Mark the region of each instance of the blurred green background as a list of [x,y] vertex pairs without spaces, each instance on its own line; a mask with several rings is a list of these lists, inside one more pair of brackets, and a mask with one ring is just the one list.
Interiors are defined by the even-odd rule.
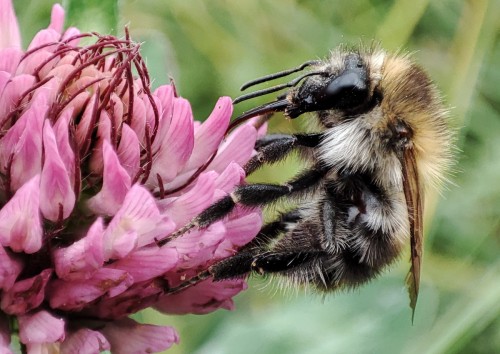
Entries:
[[[62,1],[68,16],[66,24],[85,30],[122,35],[124,26],[128,25],[134,39],[143,43],[142,50],[156,87],[174,77],[179,93],[191,101],[196,118],[201,120],[207,117],[218,97],[224,95],[237,96],[240,85],[253,78],[295,66],[307,60],[327,55],[329,50],[341,43],[369,43],[374,39],[379,40],[385,49],[412,51],[417,62],[427,69],[442,90],[451,109],[454,126],[460,128],[458,166],[452,182],[439,198],[430,198],[426,214],[426,238],[421,292],[413,326],[403,279],[409,267],[406,255],[397,265],[369,285],[350,293],[321,297],[301,290],[282,293],[266,281],[252,279],[249,290],[235,298],[236,312],[220,311],[209,315],[173,317],[147,311],[137,316],[142,321],[174,325],[181,333],[181,344],[171,349],[173,353],[500,353],[500,35],[500,2],[488,0],[396,1],[371,0],[319,1],[297,0],[226,1],[172,0],[120,1],[93,0],[89,1]],[[14,0],[26,46],[35,32],[47,25],[53,0]],[[289,159],[286,164],[260,173],[253,179],[279,181],[292,175],[300,167],[294,159]],[[271,125],[271,131],[290,132],[301,128],[303,118],[291,122],[275,116]],[[237,113],[264,101],[255,100],[235,107]]]

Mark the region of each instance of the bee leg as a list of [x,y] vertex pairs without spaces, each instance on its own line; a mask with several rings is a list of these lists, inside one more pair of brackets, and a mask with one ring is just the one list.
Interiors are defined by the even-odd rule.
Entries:
[[270,222],[263,226],[261,230],[253,240],[242,248],[241,247],[240,251],[254,250],[262,249],[262,247],[267,245],[281,234],[286,231],[300,221],[302,217],[298,209],[295,209],[286,213],[282,213],[276,220]]
[[272,134],[259,139],[256,143],[257,154],[250,159],[244,167],[246,174],[249,175],[264,164],[268,164],[277,162],[285,158],[290,152],[299,147],[316,147],[321,141],[322,134],[297,134],[293,135],[277,134]]
[[186,225],[165,238],[160,240],[156,240],[157,245],[161,247],[171,240],[176,238],[196,227],[201,228],[205,228],[209,226],[213,223],[227,216],[234,208],[238,204],[248,207],[259,207],[273,202],[284,196],[291,196],[312,188],[318,185],[322,180],[328,169],[321,164],[302,173],[287,183],[281,185],[271,184],[252,184],[237,187],[233,192],[219,200],[207,208]]
[[306,251],[300,250],[292,250],[294,251],[278,252],[269,251],[257,255],[250,251],[242,252],[219,262],[210,267],[209,272],[215,281],[226,280],[231,279],[240,278],[253,271],[263,275],[269,273],[283,272],[302,265],[312,262],[325,255],[325,251],[315,250]]
[[210,267],[209,271],[215,281],[234,279],[242,277],[253,271],[261,275],[286,271],[313,261],[324,255],[323,251],[316,250],[310,251],[304,251],[299,251],[276,252],[270,251],[259,254],[250,251],[242,252],[219,262]]
[[283,272],[299,266],[303,266],[305,264],[310,263],[325,255],[325,251],[315,250],[306,251],[302,250],[291,250],[293,251],[272,252],[274,251],[266,252],[256,256],[253,260],[251,267],[252,270],[262,275],[269,273]]

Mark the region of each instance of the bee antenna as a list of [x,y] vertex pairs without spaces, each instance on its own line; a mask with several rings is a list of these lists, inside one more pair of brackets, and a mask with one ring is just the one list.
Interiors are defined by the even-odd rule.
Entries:
[[321,62],[318,60],[311,60],[313,61],[308,61],[304,63],[297,67],[279,72],[255,79],[244,84],[239,90],[243,91],[252,86],[265,82],[269,81],[286,76],[287,76],[293,73],[304,70],[307,67],[313,65],[319,64]]
[[233,100],[233,105],[249,99],[265,95],[274,92],[279,91],[285,88],[289,87],[293,87],[297,85],[300,81],[309,76],[324,74],[322,73],[324,72],[317,71],[311,72],[306,73],[299,77],[289,82],[264,89],[256,91],[240,96]]

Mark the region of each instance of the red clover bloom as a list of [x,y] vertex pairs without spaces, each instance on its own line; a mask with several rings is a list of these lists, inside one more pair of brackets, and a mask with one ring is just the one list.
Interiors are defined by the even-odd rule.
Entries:
[[[224,141],[232,110],[231,98],[220,98],[208,119],[202,124],[194,122],[189,102],[178,96],[173,85],[165,85],[152,92],[147,70],[139,52],[139,45],[126,38],[94,34],[82,34],[75,27],[63,31],[64,11],[60,5],[53,6],[50,27],[37,33],[26,51],[22,50],[18,25],[10,0],[0,0],[0,353],[12,353],[11,336],[16,335],[24,353],[97,353],[105,349],[117,353],[161,352],[179,340],[174,328],[137,323],[128,316],[149,306],[166,313],[207,313],[219,308],[232,309],[232,297],[245,288],[244,280],[214,282],[207,280],[174,295],[166,295],[165,290],[195,275],[217,261],[233,254],[256,235],[262,222],[259,211],[238,209],[223,221],[215,223],[205,230],[195,230],[159,248],[154,239],[163,239],[244,180],[243,164],[251,157],[258,132],[252,125],[242,125]],[[83,37],[95,39],[94,43],[84,46],[79,44]]]

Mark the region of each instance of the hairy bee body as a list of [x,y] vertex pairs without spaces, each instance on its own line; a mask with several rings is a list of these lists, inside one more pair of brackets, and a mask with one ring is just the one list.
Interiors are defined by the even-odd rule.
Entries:
[[448,125],[447,114],[435,87],[425,72],[404,55],[389,54],[379,49],[352,49],[338,48],[326,60],[309,62],[297,68],[252,81],[248,87],[308,68],[305,74],[287,84],[280,85],[241,96],[235,103],[287,88],[286,92],[273,101],[246,112],[235,120],[239,122],[260,114],[280,111],[292,119],[308,112],[312,113],[308,119],[320,127],[316,133],[266,136],[257,143],[257,155],[244,167],[248,174],[263,165],[277,162],[294,150],[301,151],[309,167],[285,184],[252,184],[239,187],[203,212],[188,225],[176,233],[183,233],[194,227],[204,227],[225,216],[238,204],[250,207],[264,206],[281,198],[298,200],[297,208],[287,212],[263,227],[256,239],[233,256],[214,265],[200,279],[210,276],[217,280],[243,276],[253,271],[262,274],[280,274],[298,284],[313,284],[320,291],[354,287],[373,278],[396,259],[406,245],[410,243],[412,263],[408,283],[413,308],[418,292],[422,246],[422,218],[424,193],[428,186],[439,184],[452,160],[452,133]]

